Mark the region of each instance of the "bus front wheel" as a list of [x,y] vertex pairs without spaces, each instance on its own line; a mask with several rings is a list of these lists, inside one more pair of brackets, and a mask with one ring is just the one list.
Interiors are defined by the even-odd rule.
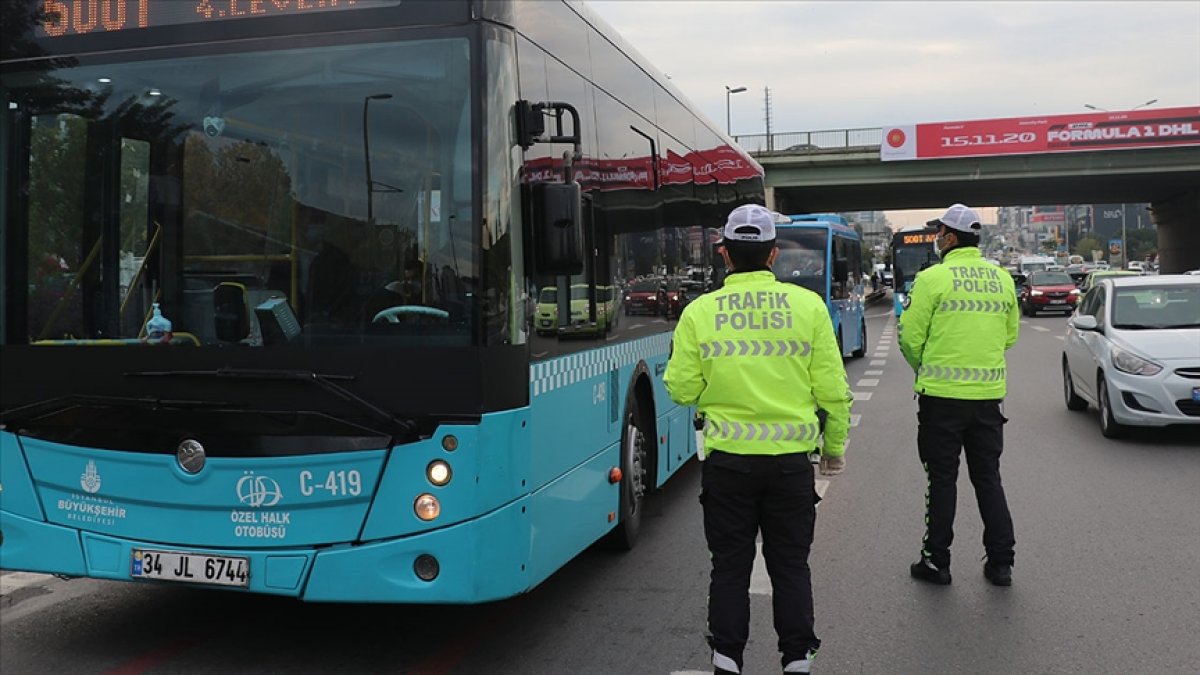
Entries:
[[618,519],[617,527],[609,534],[607,541],[614,548],[621,550],[632,550],[639,536],[642,515],[649,486],[652,438],[646,432],[647,425],[641,412],[636,395],[630,395],[625,418],[625,427],[621,448],[621,477]]
[[866,349],[867,336],[865,324],[865,318],[861,320],[860,327],[860,335],[859,333],[860,340],[857,348],[851,354],[853,358],[861,358],[865,355]]

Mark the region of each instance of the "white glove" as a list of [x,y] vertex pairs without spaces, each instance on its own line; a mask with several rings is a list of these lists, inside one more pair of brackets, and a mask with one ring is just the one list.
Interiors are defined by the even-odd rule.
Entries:
[[822,455],[820,460],[819,469],[821,475],[837,475],[842,473],[845,468],[845,460],[844,456],[833,457],[826,455]]

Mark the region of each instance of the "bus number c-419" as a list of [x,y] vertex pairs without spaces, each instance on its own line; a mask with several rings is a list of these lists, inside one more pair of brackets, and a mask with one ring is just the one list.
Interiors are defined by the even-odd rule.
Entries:
[[324,481],[315,481],[312,471],[304,470],[299,473],[299,486],[302,496],[311,496],[317,491],[325,491],[331,496],[359,496],[362,492],[362,480],[360,472],[356,470],[344,471],[346,470],[329,471]]

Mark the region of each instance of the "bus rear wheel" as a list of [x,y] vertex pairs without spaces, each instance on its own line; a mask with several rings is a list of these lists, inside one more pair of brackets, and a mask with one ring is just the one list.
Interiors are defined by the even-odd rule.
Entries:
[[632,550],[638,538],[648,489],[652,456],[650,449],[651,438],[646,432],[647,425],[640,411],[636,395],[630,395],[625,418],[625,428],[621,445],[621,483],[617,526],[607,537],[606,542],[613,548],[620,550]]

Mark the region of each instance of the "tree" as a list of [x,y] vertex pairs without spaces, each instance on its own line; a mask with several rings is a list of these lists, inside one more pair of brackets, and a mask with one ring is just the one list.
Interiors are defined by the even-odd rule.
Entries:
[[1074,253],[1082,256],[1090,261],[1093,250],[1103,250],[1104,246],[1098,239],[1089,236],[1081,239],[1074,243]]
[[1149,255],[1157,253],[1157,231],[1154,229],[1138,229],[1127,232],[1127,246],[1129,254],[1129,260],[1145,260]]

